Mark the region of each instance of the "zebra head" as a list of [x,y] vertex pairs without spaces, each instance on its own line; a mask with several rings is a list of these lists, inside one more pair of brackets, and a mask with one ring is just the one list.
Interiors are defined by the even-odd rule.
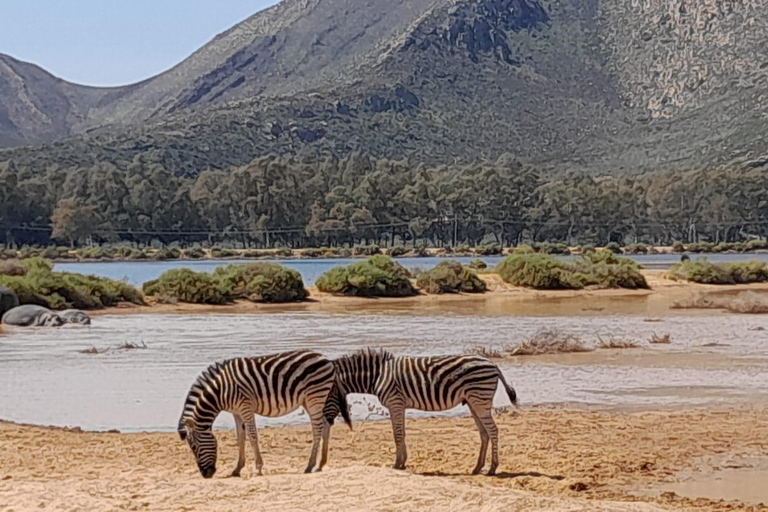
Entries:
[[186,441],[190,447],[195,457],[200,472],[203,477],[207,479],[213,477],[216,472],[217,450],[217,441],[210,428],[200,428],[192,418],[185,418],[179,423],[178,430],[179,435],[182,441]]

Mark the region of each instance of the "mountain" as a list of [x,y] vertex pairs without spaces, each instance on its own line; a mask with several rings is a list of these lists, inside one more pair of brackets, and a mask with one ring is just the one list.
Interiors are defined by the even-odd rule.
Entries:
[[35,67],[2,58],[0,71],[0,140],[5,146],[70,136],[57,144],[0,152],[0,159],[32,164],[89,165],[99,161],[129,162],[142,155],[184,174],[243,164],[267,152],[316,157],[364,152],[376,156],[437,163],[494,159],[508,152],[529,163],[549,169],[612,172],[672,169],[765,159],[768,128],[766,89],[768,82],[768,10],[763,0],[450,0],[286,0],[225,32],[170,71],[139,84],[111,90],[85,88],[62,82]]

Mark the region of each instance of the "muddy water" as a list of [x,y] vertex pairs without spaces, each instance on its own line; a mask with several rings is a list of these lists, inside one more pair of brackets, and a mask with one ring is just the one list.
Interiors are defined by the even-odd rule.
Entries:
[[[263,354],[299,348],[319,349],[331,357],[366,346],[382,347],[400,354],[421,355],[459,353],[474,346],[499,347],[525,340],[540,329],[556,329],[577,335],[591,343],[596,335],[639,340],[643,348],[635,350],[613,350],[563,356],[526,358],[501,362],[504,372],[514,384],[524,404],[568,403],[573,404],[597,404],[609,407],[651,407],[714,403],[763,402],[768,396],[768,329],[768,318],[756,316],[716,315],[697,317],[666,317],[652,324],[637,316],[556,317],[506,316],[286,313],[236,316],[215,315],[195,316],[97,316],[92,327],[51,330],[7,330],[0,335],[0,419],[39,424],[80,426],[86,429],[173,430],[186,393],[194,379],[210,362],[236,356]],[[650,345],[645,341],[654,333],[672,335],[672,345]],[[380,417],[362,404],[357,404],[356,416]],[[115,348],[127,342],[145,344],[147,349],[121,350]],[[296,414],[270,422],[277,425],[305,420]],[[104,352],[96,354],[80,353],[91,347]],[[507,405],[505,397],[497,395],[498,405]]]

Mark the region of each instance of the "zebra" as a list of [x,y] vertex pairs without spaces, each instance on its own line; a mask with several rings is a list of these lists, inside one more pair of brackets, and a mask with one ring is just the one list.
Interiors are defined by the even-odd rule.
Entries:
[[335,360],[336,378],[342,392],[329,398],[325,411],[329,419],[344,411],[345,405],[340,401],[349,393],[375,394],[384,407],[389,410],[396,447],[395,469],[405,469],[407,454],[405,439],[405,409],[416,409],[430,411],[448,410],[461,404],[468,406],[479,431],[481,443],[478,461],[471,474],[479,474],[485,465],[489,439],[492,445],[492,461],[487,475],[494,475],[498,467],[498,428],[492,416],[493,401],[498,381],[502,383],[513,405],[517,405],[516,391],[508,383],[498,367],[486,358],[476,355],[432,357],[396,357],[390,352],[367,349]]
[[[247,435],[253,449],[258,475],[262,475],[263,461],[259,447],[255,416],[280,417],[303,407],[311,419],[313,444],[306,474],[315,468],[320,438],[324,442],[318,471],[327,463],[330,428],[339,411],[348,426],[352,428],[345,396],[341,396],[336,382],[333,363],[315,351],[302,350],[251,358],[236,358],[211,365],[198,378],[189,391],[178,427],[178,433],[182,441],[186,441],[194,454],[201,476],[209,479],[216,473],[217,443],[211,427],[221,411],[231,412],[235,419],[239,453],[237,464],[231,476],[238,477],[245,464],[245,439]],[[331,414],[324,411],[327,398],[331,393],[338,395],[332,402]]]

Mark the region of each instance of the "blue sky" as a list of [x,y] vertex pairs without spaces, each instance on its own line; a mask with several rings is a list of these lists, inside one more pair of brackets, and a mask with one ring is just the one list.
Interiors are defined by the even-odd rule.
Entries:
[[182,60],[216,35],[257,12],[276,3],[274,0],[0,0],[0,52],[39,65],[55,75],[73,82],[91,85],[121,85],[135,82],[162,72]]

